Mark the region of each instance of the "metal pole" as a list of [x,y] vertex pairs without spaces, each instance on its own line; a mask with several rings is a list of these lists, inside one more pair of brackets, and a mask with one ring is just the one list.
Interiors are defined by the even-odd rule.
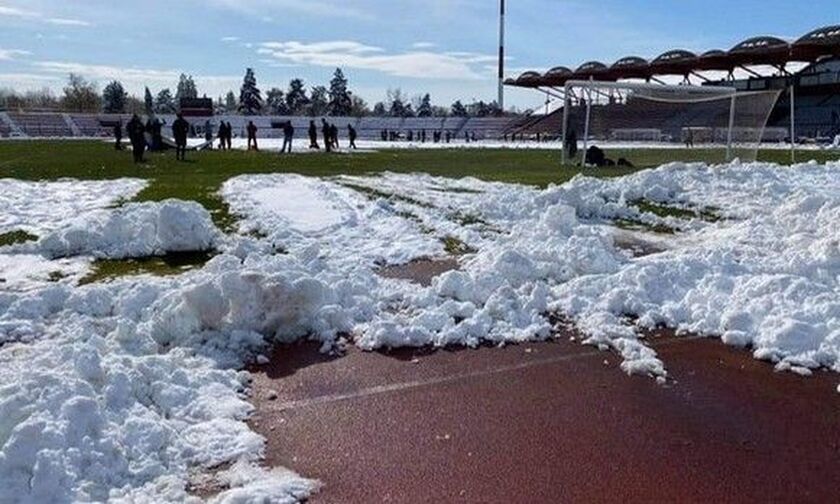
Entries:
[[730,108],[729,125],[727,137],[726,157],[726,161],[728,162],[732,161],[732,142],[734,123],[735,118],[736,94],[733,94],[731,100]]
[[592,93],[591,88],[592,84],[591,83],[587,89],[587,101],[586,105],[585,128],[584,133],[583,144],[582,159],[581,166],[585,166],[587,147],[588,149],[588,140],[590,124],[591,105],[592,97]]
[[791,162],[793,165],[796,161],[795,154],[796,147],[795,140],[796,142],[795,129],[795,84],[791,84],[790,89],[790,131],[791,153]]
[[498,103],[500,111],[504,112],[504,64],[505,42],[505,0],[500,0],[500,17],[499,40],[499,59],[498,92]]
[[571,101],[569,97],[569,93],[565,92],[566,97],[564,100],[563,113],[562,136],[562,153],[561,164],[565,166],[567,162],[567,127],[569,115],[569,109]]

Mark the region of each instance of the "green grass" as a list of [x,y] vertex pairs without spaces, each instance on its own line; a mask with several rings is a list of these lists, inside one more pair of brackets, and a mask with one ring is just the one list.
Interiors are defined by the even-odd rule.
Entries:
[[90,273],[79,281],[79,285],[83,285],[126,276],[134,276],[144,274],[149,274],[157,276],[165,276],[176,275],[203,266],[214,254],[210,252],[181,252],[177,253],[170,253],[166,255],[134,259],[101,259],[94,262]]
[[0,234],[0,246],[14,245],[31,241],[37,241],[38,237],[32,234],[22,230],[16,230],[6,233]]
[[449,255],[456,256],[469,254],[477,252],[476,249],[468,245],[458,238],[451,236],[447,236],[440,239],[440,240],[444,245],[444,249]]
[[[562,183],[580,172],[579,168],[560,168],[558,152],[543,150],[493,150],[489,149],[413,150],[386,150],[378,152],[346,154],[305,154],[281,156],[268,152],[216,151],[188,153],[188,162],[177,162],[173,153],[147,154],[148,165],[133,165],[129,151],[115,151],[109,143],[95,141],[0,141],[0,176],[28,180],[53,180],[66,177],[91,180],[130,177],[149,179],[150,183],[135,199],[141,201],[157,201],[170,198],[198,201],[211,212],[217,225],[228,230],[236,220],[217,193],[223,182],[236,175],[267,173],[297,173],[310,176],[361,175],[383,172],[424,172],[436,176],[457,177],[474,176],[485,180],[527,184],[544,187],[551,183]],[[620,176],[635,170],[625,168],[607,168],[587,171],[599,176]]]
[[[602,177],[622,176],[644,167],[657,166],[676,158],[701,161],[709,158],[709,151],[701,149],[677,151],[666,149],[628,150],[606,150],[610,158],[626,157],[637,165],[637,169],[616,167],[584,169],[572,166],[560,167],[558,151],[543,150],[475,149],[397,150],[348,154],[302,154],[281,156],[268,152],[214,151],[188,153],[189,162],[177,162],[173,153],[147,154],[148,164],[133,165],[129,151],[115,151],[109,143],[94,141],[0,141],[0,176],[29,180],[53,180],[66,177],[91,180],[130,177],[149,179],[150,183],[135,199],[141,201],[155,201],[171,198],[198,201],[211,212],[217,225],[229,231],[236,220],[217,193],[223,182],[236,175],[267,173],[297,173],[310,176],[361,175],[383,172],[423,172],[434,176],[457,177],[473,176],[484,180],[526,184],[541,187],[566,181],[579,173]],[[759,155],[762,160],[784,163],[790,158],[786,151],[764,151]],[[802,159],[813,158],[821,162],[840,157],[836,154],[816,151],[801,154]]]
[[707,207],[696,209],[686,209],[640,199],[630,202],[631,205],[637,207],[641,212],[651,213],[660,217],[673,217],[690,220],[696,218],[709,222],[717,222],[721,220],[719,213],[720,209],[713,207]]

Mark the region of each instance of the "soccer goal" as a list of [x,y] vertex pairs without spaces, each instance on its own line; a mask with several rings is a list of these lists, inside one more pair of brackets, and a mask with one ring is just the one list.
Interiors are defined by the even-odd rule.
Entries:
[[623,157],[632,163],[635,156],[643,165],[651,159],[662,161],[691,161],[724,162],[737,158],[746,161],[755,161],[761,141],[777,141],[775,131],[772,138],[765,138],[767,121],[782,91],[738,91],[733,87],[713,86],[675,85],[634,82],[573,81],[565,83],[562,136],[564,142],[563,163],[584,162],[588,148],[595,145],[607,152],[607,157]]

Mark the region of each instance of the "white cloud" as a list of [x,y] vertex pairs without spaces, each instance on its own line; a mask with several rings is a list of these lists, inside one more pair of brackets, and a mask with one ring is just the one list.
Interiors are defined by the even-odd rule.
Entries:
[[44,15],[40,12],[35,10],[28,10],[15,7],[0,5],[0,17],[7,17],[33,21],[42,22],[54,25],[63,26],[88,27],[93,25],[86,21],[78,19],[58,17],[49,17]]
[[48,23],[61,26],[66,26],[89,27],[93,25],[89,22],[77,19],[63,18],[47,18],[45,21]]
[[235,42],[240,40],[239,37],[233,36],[226,36],[219,39],[223,42]]
[[11,49],[6,49],[0,48],[0,61],[7,61],[16,59],[17,56],[21,56],[30,55],[31,52],[23,50]]
[[13,7],[6,6],[0,5],[0,17],[32,18],[36,18],[40,16],[38,12],[30,10],[25,10]]
[[439,53],[426,50],[420,50],[388,55],[384,49],[352,41],[329,41],[310,43],[288,41],[286,42],[267,42],[260,44],[259,53],[285,63],[290,63],[329,67],[341,67],[377,71],[395,76],[414,78],[472,80],[482,78],[474,65],[494,60],[493,56],[474,53]]
[[431,42],[427,42],[421,41],[420,42],[416,42],[412,44],[412,48],[417,49],[428,49],[433,48],[437,46],[437,44]]
[[[33,74],[42,76],[48,84],[54,82],[57,78],[63,81],[69,73],[79,74],[87,79],[102,83],[118,79],[125,87],[129,93],[140,95],[143,91],[145,86],[156,89],[168,88],[172,89],[176,87],[181,71],[131,67],[124,67],[60,61],[39,61],[32,63],[33,67],[37,68],[43,74]],[[206,75],[192,74],[201,94],[205,93],[209,96],[215,96],[230,89],[237,89],[241,83],[242,76],[224,75]]]
[[[272,22],[275,17],[270,15],[275,13],[285,17],[290,13],[296,13],[308,15],[315,17],[335,17],[369,21],[376,18],[371,12],[346,6],[344,2],[320,0],[209,0],[209,5],[230,10],[255,17],[266,22]],[[208,0],[202,0],[203,4]]]

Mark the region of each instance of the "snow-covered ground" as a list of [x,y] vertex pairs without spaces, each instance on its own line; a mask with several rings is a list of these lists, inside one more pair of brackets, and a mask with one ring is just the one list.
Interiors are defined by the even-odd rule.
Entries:
[[23,181],[0,177],[0,234],[16,230],[22,230],[37,234],[43,231],[52,231],[58,229],[70,221],[84,216],[90,212],[107,207],[120,200],[131,199],[146,186],[147,182],[139,179],[125,179],[94,181],[64,180],[47,182],[35,181]]
[[[667,380],[667,366],[644,341],[644,330],[664,324],[683,332],[720,337],[728,344],[750,347],[756,357],[774,362],[779,369],[807,374],[816,367],[840,369],[840,163],[785,168],[760,164],[715,166],[675,164],[608,181],[579,176],[566,184],[542,190],[523,186],[417,175],[345,176],[321,179],[290,175],[243,175],[225,182],[220,193],[241,218],[238,236],[221,236],[201,207],[185,202],[145,203],[92,211],[61,228],[46,229],[40,241],[0,251],[0,264],[35,264],[71,261],[213,247],[220,252],[201,269],[170,278],[138,277],[74,288],[72,281],[14,280],[28,284],[25,290],[0,286],[0,501],[111,500],[118,502],[189,501],[185,489],[193,474],[225,468],[215,476],[230,488],[217,501],[293,501],[314,492],[318,483],[283,470],[267,471],[258,465],[264,441],[243,422],[252,409],[247,400],[248,376],[238,370],[274,343],[307,337],[322,342],[324,350],[349,342],[367,350],[387,346],[503,343],[552,338],[552,312],[576,324],[590,343],[622,354],[624,370]],[[377,275],[378,266],[443,255],[453,242],[463,251],[460,270],[444,273],[429,288]],[[692,211],[710,210],[722,218],[715,221],[655,216],[632,205],[638,198]],[[616,229],[612,218],[675,228],[676,235]],[[636,256],[618,244],[629,239],[654,245],[652,254]],[[47,209],[33,209],[31,215],[48,215]]]

